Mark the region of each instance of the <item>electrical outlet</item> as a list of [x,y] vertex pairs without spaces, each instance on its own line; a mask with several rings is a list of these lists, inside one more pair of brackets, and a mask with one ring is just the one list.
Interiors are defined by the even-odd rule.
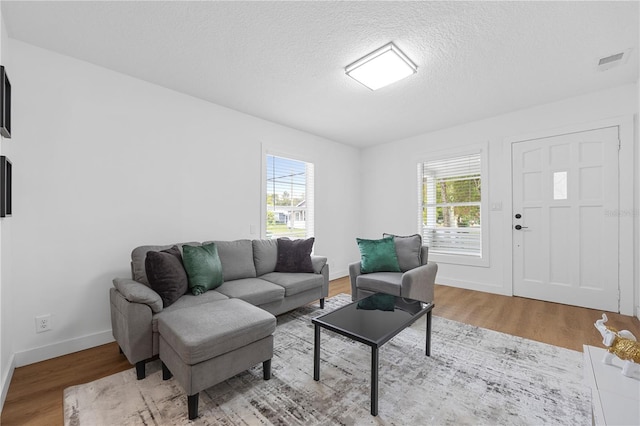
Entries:
[[45,314],[47,315],[43,315],[35,317],[36,327],[36,333],[40,333],[51,330],[51,315],[49,314]]

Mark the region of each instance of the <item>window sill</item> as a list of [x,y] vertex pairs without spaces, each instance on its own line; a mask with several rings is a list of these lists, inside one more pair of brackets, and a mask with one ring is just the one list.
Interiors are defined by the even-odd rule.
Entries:
[[460,265],[478,267],[483,267],[487,268],[491,266],[488,257],[488,256],[481,257],[460,255],[452,255],[428,252],[428,260],[437,263]]

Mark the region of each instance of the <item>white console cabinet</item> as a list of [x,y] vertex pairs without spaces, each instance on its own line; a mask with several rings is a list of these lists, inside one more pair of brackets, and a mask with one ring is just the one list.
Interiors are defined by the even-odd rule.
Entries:
[[586,384],[591,388],[592,397],[593,425],[640,425],[640,372],[636,372],[635,376],[631,378],[621,375],[622,363],[619,359],[614,358],[614,365],[606,365],[602,361],[607,351],[603,348],[583,345],[584,359],[584,371]]

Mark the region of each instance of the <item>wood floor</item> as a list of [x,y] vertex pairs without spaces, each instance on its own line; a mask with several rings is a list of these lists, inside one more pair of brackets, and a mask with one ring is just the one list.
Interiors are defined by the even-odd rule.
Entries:
[[[434,315],[582,352],[582,344],[601,346],[601,337],[592,324],[602,316],[600,311],[514,297],[509,297],[443,286],[436,286]],[[0,423],[5,426],[16,425],[63,425],[62,394],[65,387],[88,382],[128,369],[132,367],[120,353],[115,342],[102,346],[15,369],[1,416]],[[636,318],[612,313],[608,313],[610,325],[620,329],[627,329],[640,337],[640,321]],[[330,282],[329,298],[341,293],[350,293],[350,285],[347,277]]]

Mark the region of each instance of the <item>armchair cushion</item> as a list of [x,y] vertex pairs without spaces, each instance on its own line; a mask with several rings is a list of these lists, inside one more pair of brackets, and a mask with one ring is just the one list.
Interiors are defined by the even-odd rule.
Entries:
[[416,234],[408,236],[401,236],[384,233],[382,237],[392,237],[394,242],[399,266],[401,271],[404,272],[422,265],[421,251],[422,245],[422,239],[420,235]]
[[399,296],[401,295],[402,279],[402,273],[398,272],[378,272],[374,273],[371,273],[358,276],[356,280],[356,285],[358,290],[365,290],[371,292],[377,292]]
[[393,237],[387,237],[379,240],[356,239],[361,255],[361,273],[365,274],[377,272],[401,272],[397,256]]

